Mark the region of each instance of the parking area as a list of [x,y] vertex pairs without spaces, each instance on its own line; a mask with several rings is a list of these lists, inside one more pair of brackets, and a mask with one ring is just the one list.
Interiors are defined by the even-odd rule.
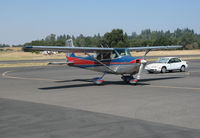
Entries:
[[144,71],[138,84],[134,85],[125,84],[118,75],[106,75],[104,79],[105,81],[104,85],[100,86],[94,85],[90,79],[102,75],[95,72],[62,66],[25,67],[23,68],[4,68],[0,69],[1,74],[0,81],[0,128],[0,137],[48,137],[52,136],[56,137],[129,137],[133,135],[140,137],[154,137],[158,136],[177,137],[200,137],[200,88],[199,84],[200,80],[200,60],[189,60],[189,69],[185,72],[176,72],[161,74],[149,74]]

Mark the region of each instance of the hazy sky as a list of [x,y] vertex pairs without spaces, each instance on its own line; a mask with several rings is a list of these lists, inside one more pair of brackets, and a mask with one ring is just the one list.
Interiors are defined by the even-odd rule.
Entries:
[[102,35],[106,32],[108,32],[115,28],[119,28],[130,34],[134,32],[140,33],[141,30],[149,28],[153,30],[168,30],[172,31],[177,28],[184,28],[188,27],[198,33],[200,33],[200,0],[0,0],[0,43],[13,44],[22,44],[26,42],[30,42],[32,40],[41,39],[50,34],[53,33],[57,35],[66,34],[74,35],[76,36],[80,34],[89,35],[93,35],[99,33]]

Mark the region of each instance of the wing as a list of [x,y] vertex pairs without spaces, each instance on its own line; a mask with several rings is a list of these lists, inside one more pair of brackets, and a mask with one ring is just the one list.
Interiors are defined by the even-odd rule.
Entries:
[[[25,46],[24,49],[26,51],[31,51],[35,50],[44,51],[57,51],[68,52],[66,51],[71,52],[81,52],[90,53],[97,52],[95,53],[105,52],[109,52],[114,50],[114,48],[106,48],[90,47],[76,47],[60,46]],[[183,46],[175,45],[173,46],[155,46],[139,47],[132,47],[127,49],[135,51],[141,51],[145,50],[148,51],[152,50],[167,49],[176,48],[180,48]]]
[[150,50],[154,50],[165,49],[178,48],[180,48],[184,46],[177,45],[173,45],[171,46],[153,46],[139,47],[135,47],[127,48],[130,50],[137,51]]
[[68,52],[66,51],[71,52],[87,52],[91,53],[96,52],[107,52],[112,51],[115,49],[113,48],[105,48],[89,47],[76,47],[60,46],[25,46],[24,49],[26,51],[38,50],[41,51],[57,51]]

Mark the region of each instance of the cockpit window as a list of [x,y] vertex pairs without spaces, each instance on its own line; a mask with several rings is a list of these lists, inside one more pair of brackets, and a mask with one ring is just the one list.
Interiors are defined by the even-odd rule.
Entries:
[[109,52],[104,52],[106,53],[98,53],[96,57],[98,61],[99,60],[107,60],[111,59],[111,54],[113,53]]
[[131,55],[129,49],[116,49],[111,52],[107,52],[97,53],[96,57],[98,61],[99,60],[106,60],[118,58],[120,56],[130,56]]
[[120,56],[130,56],[131,54],[130,55],[130,50],[128,49],[116,49],[116,50]]

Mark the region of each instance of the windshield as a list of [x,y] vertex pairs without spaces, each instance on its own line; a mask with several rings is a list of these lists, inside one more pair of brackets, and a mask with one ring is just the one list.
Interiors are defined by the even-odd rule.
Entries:
[[169,59],[167,58],[161,58],[155,63],[167,63]]
[[124,49],[126,48],[122,49],[115,49],[118,53],[120,56],[130,56],[130,53],[129,49]]

